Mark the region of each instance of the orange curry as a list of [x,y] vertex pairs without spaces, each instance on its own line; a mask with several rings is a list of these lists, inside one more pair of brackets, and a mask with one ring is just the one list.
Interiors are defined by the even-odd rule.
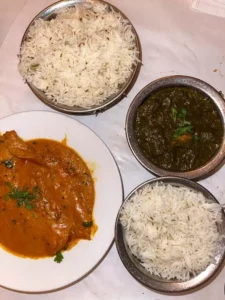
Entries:
[[7,250],[15,254],[27,257],[36,258],[56,255],[59,251],[71,248],[79,239],[85,239],[90,240],[93,233],[96,229],[96,225],[93,224],[94,190],[94,185],[90,171],[79,155],[72,149],[62,143],[56,141],[45,139],[37,139],[25,142],[17,135],[15,131],[9,131],[0,137],[0,245]]

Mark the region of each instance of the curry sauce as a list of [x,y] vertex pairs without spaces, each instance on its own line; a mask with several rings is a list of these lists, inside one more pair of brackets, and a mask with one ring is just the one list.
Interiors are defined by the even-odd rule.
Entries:
[[10,131],[0,137],[0,245],[7,250],[15,254],[26,257],[37,258],[51,256],[55,255],[58,251],[69,249],[81,239],[90,240],[96,227],[93,221],[93,212],[95,196],[94,183],[90,171],[80,156],[74,150],[59,142],[46,139],[37,139],[26,142],[19,138],[15,131]]

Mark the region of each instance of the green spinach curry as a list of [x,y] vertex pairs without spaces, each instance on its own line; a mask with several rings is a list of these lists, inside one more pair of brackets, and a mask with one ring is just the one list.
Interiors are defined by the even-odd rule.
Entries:
[[134,126],[137,143],[144,156],[154,164],[166,170],[175,171],[188,171],[193,170],[207,163],[216,154],[220,147],[223,136],[223,125],[218,111],[215,104],[208,96],[194,88],[184,87],[165,87],[151,94],[142,105],[138,108],[136,120]]

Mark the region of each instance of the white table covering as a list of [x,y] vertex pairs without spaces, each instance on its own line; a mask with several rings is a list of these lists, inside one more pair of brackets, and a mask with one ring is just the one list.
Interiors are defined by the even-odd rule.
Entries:
[[192,0],[192,8],[197,10],[201,12],[207,13],[218,16],[223,17],[225,17],[225,0]]
[[[136,185],[152,177],[135,159],[131,153],[127,144],[124,130],[125,118],[128,107],[134,97],[146,84],[155,79],[163,76],[179,74],[194,76],[206,81],[225,94],[225,18],[220,18],[190,10],[190,0],[141,0],[137,1],[121,0],[110,0],[110,2],[118,7],[130,18],[138,33],[141,41],[143,54],[143,65],[138,80],[126,99],[111,109],[97,116],[73,117],[91,127],[107,144],[115,157],[121,171],[126,196]],[[29,295],[9,291],[0,287],[0,300],[26,300],[30,299],[41,300],[70,300],[74,299],[85,300],[167,300],[171,299],[184,300],[224,300],[225,268],[210,285],[192,294],[176,297],[157,294],[143,287],[131,277],[122,264],[118,256],[115,246],[113,246],[108,255],[92,274],[77,284],[57,292],[46,294]],[[35,97],[23,82],[17,70],[19,45],[23,34],[30,21],[37,13],[50,4],[52,0],[0,0],[0,118],[18,112],[32,110],[51,110]],[[225,203],[225,166],[220,171],[200,183],[209,189],[218,199],[221,203]]]

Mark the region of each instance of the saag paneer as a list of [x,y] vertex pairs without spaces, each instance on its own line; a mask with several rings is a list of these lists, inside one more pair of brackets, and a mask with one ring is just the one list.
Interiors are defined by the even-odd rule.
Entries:
[[223,125],[218,111],[215,104],[208,96],[194,88],[184,87],[166,87],[152,93],[138,109],[134,126],[137,143],[144,156],[154,164],[166,170],[175,171],[190,171],[202,166],[208,162],[218,151],[222,142],[223,136]]
[[26,142],[19,138],[15,131],[9,131],[0,137],[0,245],[7,250],[15,254],[27,257],[36,258],[56,255],[55,260],[58,264],[64,259],[61,251],[69,249],[81,239],[90,239],[97,227],[94,222],[93,217],[93,211],[95,195],[93,179],[88,167],[78,154],[72,149],[62,143],[56,141],[45,139],[37,139]]

